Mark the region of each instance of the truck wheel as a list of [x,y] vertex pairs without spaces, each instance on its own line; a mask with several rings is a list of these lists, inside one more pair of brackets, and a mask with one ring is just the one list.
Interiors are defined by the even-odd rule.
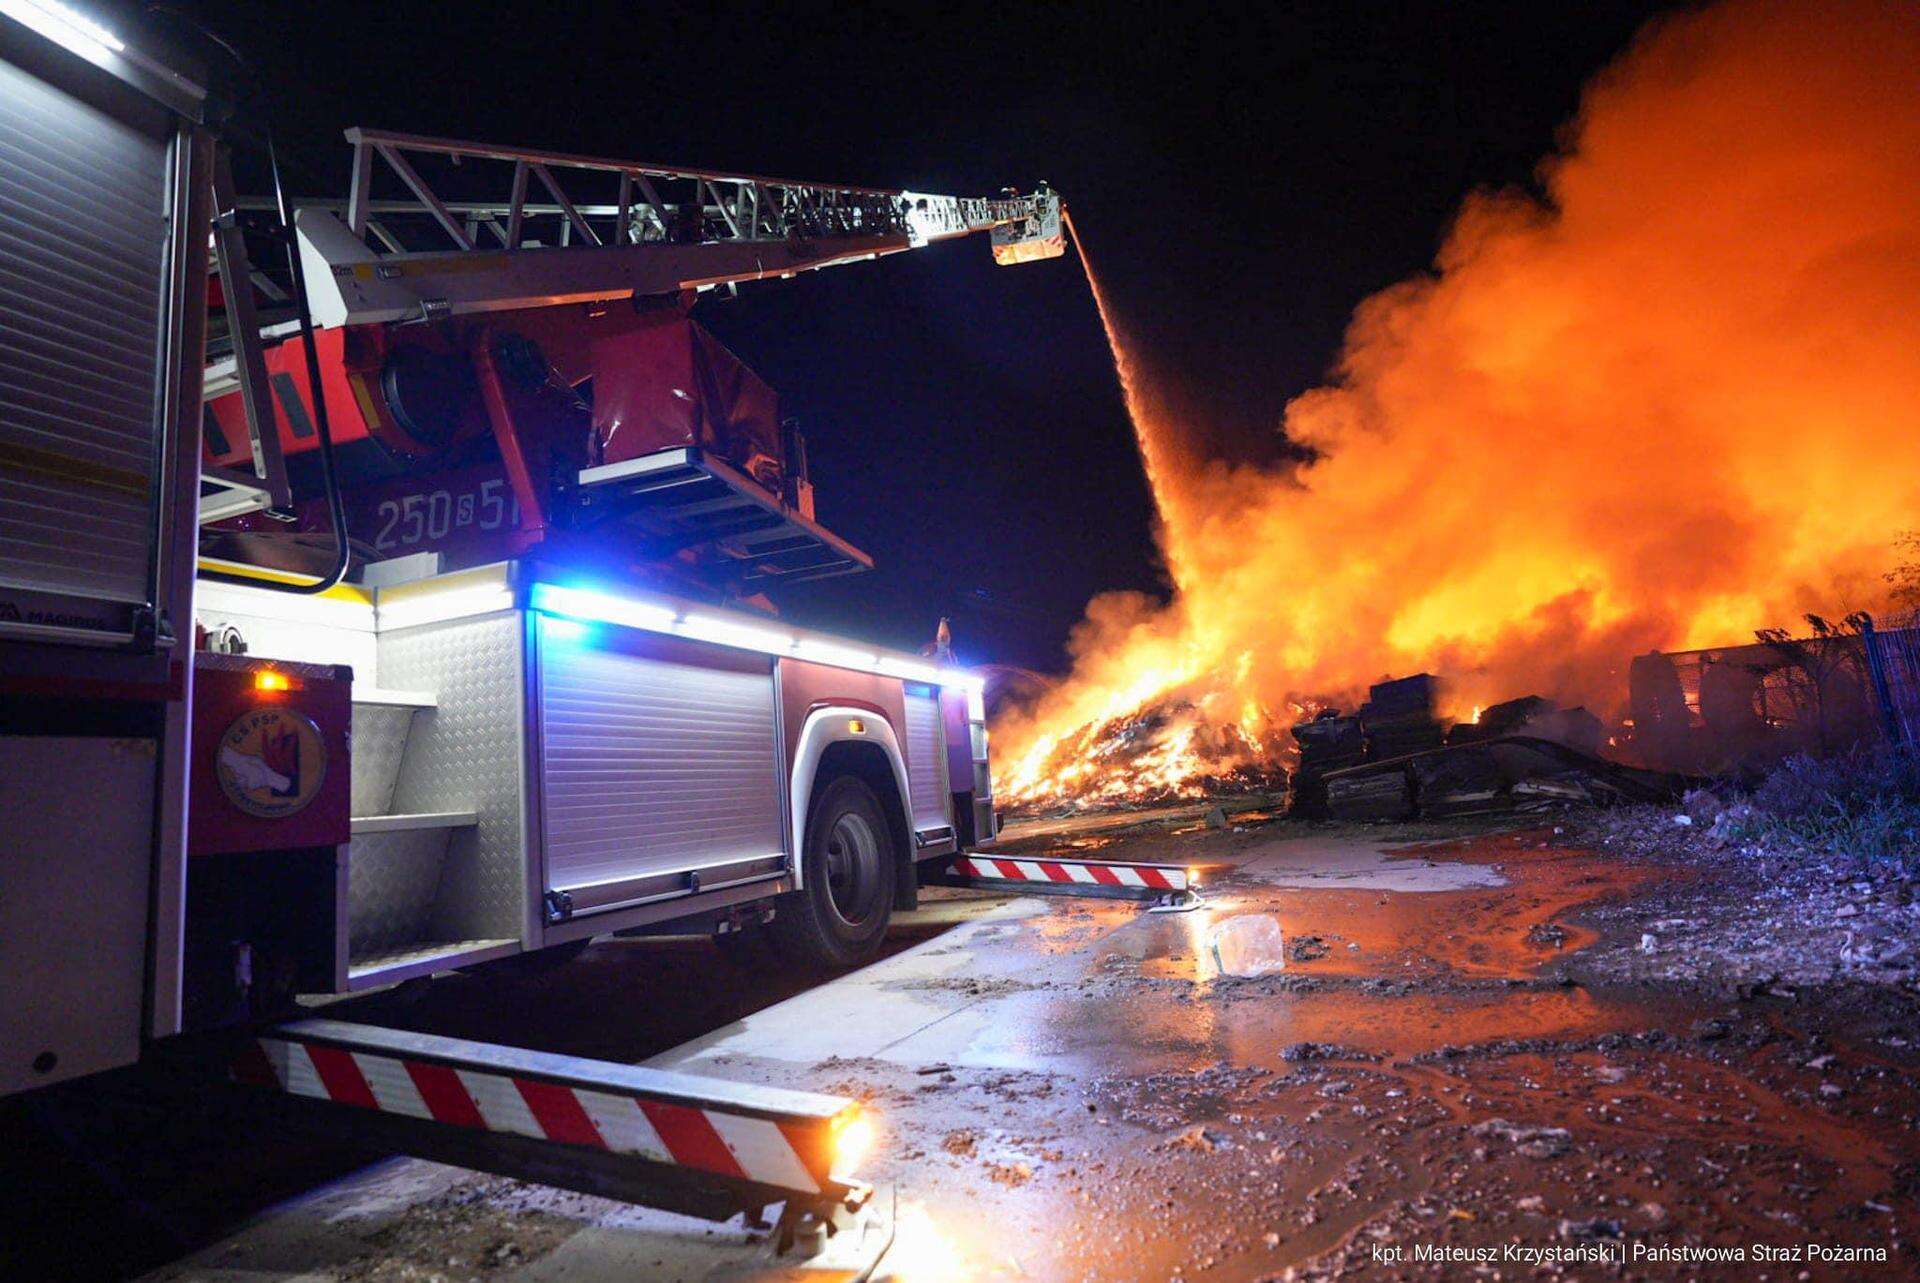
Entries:
[[802,858],[803,889],[790,896],[768,928],[776,944],[791,959],[834,969],[851,968],[873,957],[884,939],[894,897],[896,862],[891,828],[872,789],[854,776],[839,776],[820,792],[810,811]]

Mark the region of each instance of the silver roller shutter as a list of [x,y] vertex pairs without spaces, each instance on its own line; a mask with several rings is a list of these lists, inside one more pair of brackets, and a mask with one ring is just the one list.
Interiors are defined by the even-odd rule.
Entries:
[[917,688],[909,688],[905,696],[906,742],[904,747],[907,760],[913,823],[918,832],[950,825],[944,763],[944,741],[937,695],[916,693]]
[[[0,286],[0,600],[11,602],[25,591],[87,602],[141,603],[150,600],[156,521],[154,494],[157,378],[167,247],[168,142],[140,132],[7,63],[0,66]],[[18,606],[0,618],[19,623]]]
[[776,855],[783,851],[774,684],[771,672],[724,671],[630,654],[572,640],[543,618],[540,642],[540,710],[543,825],[548,889],[562,891]]

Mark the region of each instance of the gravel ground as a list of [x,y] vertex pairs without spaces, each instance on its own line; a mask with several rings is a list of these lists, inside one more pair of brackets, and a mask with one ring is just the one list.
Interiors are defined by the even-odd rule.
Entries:
[[1603,928],[1609,946],[1585,951],[1573,972],[1586,980],[1684,985],[1714,996],[1749,998],[1766,993],[1785,998],[1816,992],[1903,1013],[1908,1032],[1888,1031],[1888,1046],[1907,1047],[1909,1034],[1920,1037],[1912,1019],[1920,999],[1920,864],[1875,853],[1844,855],[1726,840],[1718,802],[1697,796],[1681,807],[1639,807],[1573,813],[1554,826],[1550,839],[1557,846],[1613,852],[1663,866],[1670,873],[1643,896],[1594,908],[1588,920]]

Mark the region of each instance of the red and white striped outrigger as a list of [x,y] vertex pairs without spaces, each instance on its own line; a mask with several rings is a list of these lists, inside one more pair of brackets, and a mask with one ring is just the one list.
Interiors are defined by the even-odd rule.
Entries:
[[958,856],[951,862],[945,882],[952,885],[1155,900],[1190,898],[1198,883],[1197,871],[1183,865],[1137,861],[992,855],[975,852]]
[[848,1098],[775,1088],[318,1018],[277,1027],[239,1045],[231,1076],[247,1086],[276,1090],[280,1107],[336,1136],[347,1123],[354,1138],[440,1161],[721,1220],[743,1211],[756,1218],[769,1204],[783,1203],[782,1238],[833,1225],[864,1205],[872,1189],[850,1177],[869,1130],[857,1103]]

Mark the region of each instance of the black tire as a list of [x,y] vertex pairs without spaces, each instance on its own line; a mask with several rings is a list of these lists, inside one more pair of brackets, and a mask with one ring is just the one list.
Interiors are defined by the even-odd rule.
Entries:
[[783,899],[769,928],[770,937],[784,955],[797,963],[839,970],[854,967],[874,957],[883,942],[894,900],[897,866],[892,829],[873,790],[857,776],[837,776],[818,791],[810,811],[801,862],[802,889]]

